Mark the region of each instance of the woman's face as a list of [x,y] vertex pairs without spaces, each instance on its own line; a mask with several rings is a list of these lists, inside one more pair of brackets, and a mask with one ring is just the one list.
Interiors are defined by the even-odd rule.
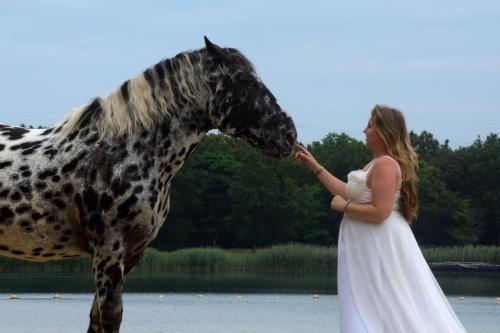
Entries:
[[367,126],[363,131],[365,135],[366,144],[368,148],[372,149],[380,147],[384,145],[383,142],[375,129],[374,125],[371,118],[370,118],[368,122]]

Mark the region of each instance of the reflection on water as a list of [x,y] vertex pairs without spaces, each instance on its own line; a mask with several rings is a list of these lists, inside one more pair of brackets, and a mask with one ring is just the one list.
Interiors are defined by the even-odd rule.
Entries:
[[[131,274],[125,285],[125,292],[202,292],[225,293],[265,293],[308,294],[315,293],[332,295],[337,293],[336,282],[336,274],[322,274],[316,275],[288,274],[236,273],[221,273],[217,274],[203,273],[159,273],[139,274]],[[89,293],[94,291],[94,285],[91,273],[0,273],[0,293],[20,293],[24,292],[35,293]],[[444,273],[439,273],[436,277],[445,294],[450,295],[491,296],[500,297],[500,278],[496,275],[483,275]]]
[[483,274],[481,275],[468,273],[460,275],[455,273],[440,273],[439,275],[435,275],[445,294],[450,295],[459,295],[482,296],[493,296],[500,297],[500,276],[497,274]]
[[[308,293],[336,294],[336,275],[301,275],[238,273],[223,273],[218,274],[202,273],[143,273],[141,274],[132,274],[125,283],[125,292],[203,292],[226,293],[238,292],[243,293],[289,293],[293,294]],[[51,292],[66,293],[91,292],[95,289],[91,273],[0,273],[0,293],[11,292]]]

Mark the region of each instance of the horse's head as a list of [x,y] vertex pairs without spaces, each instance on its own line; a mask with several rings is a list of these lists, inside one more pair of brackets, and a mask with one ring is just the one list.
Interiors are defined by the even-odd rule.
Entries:
[[293,121],[282,109],[273,95],[257,76],[251,63],[238,50],[221,48],[210,42],[205,36],[205,43],[211,65],[210,77],[212,96],[210,108],[210,116],[214,125],[225,134],[237,137],[243,137],[252,145],[263,150],[268,155],[274,157],[284,157],[290,155],[297,135]]

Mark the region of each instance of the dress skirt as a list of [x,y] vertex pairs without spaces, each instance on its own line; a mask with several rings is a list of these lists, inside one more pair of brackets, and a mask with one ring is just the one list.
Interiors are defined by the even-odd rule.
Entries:
[[345,247],[343,237],[340,237],[338,249],[338,264],[337,275],[338,293],[340,317],[340,333],[368,333],[360,317],[359,312],[354,301],[349,278],[345,252]]
[[373,224],[357,221],[345,216],[341,224],[339,236],[338,273],[338,283],[341,333],[462,333],[466,332],[439,286],[422,254],[408,224],[397,212],[393,212],[389,218],[381,224]]

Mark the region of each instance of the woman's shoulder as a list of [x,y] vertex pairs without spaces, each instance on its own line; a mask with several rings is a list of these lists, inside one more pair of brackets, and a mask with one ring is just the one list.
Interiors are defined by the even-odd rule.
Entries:
[[387,155],[385,155],[374,159],[374,164],[367,176],[367,183],[369,188],[371,188],[371,182],[373,174],[376,174],[376,177],[390,178],[395,177],[398,183],[398,191],[401,185],[401,177],[402,179],[401,169],[398,162],[393,158]]
[[392,174],[396,176],[399,179],[401,179],[401,168],[396,160],[390,156],[386,155],[378,157],[373,160],[373,164],[368,173],[368,181],[371,182],[371,178],[374,173],[380,175],[385,174],[388,176]]
[[400,166],[397,160],[391,156],[389,155],[384,155],[379,157],[378,157],[373,160],[374,164],[373,167],[376,168],[382,168],[392,170],[394,170],[398,172],[400,171]]

